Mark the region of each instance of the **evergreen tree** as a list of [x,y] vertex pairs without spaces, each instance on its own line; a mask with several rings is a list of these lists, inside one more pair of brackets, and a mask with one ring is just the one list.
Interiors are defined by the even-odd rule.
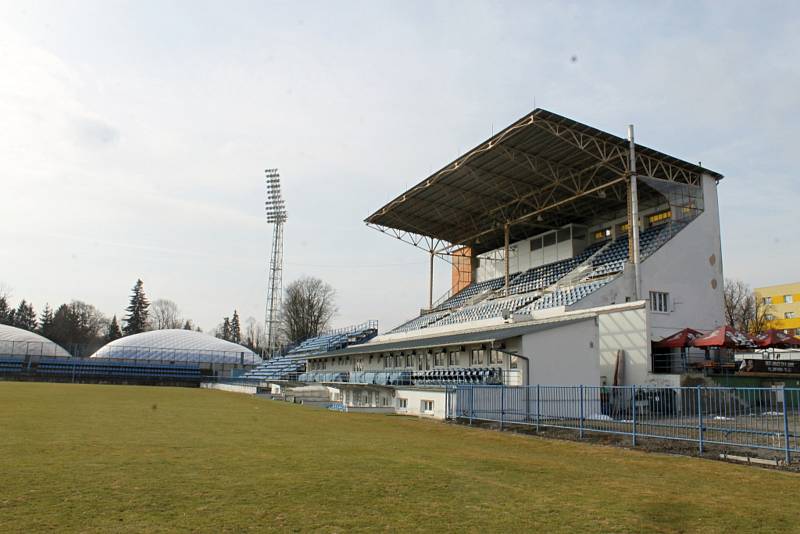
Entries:
[[122,333],[119,326],[116,315],[114,315],[111,321],[108,325],[107,331],[105,335],[105,341],[109,342],[113,341],[122,337]]
[[183,327],[184,330],[192,330],[194,329],[192,323],[193,322],[189,319],[187,319],[184,324]]
[[235,310],[230,325],[230,341],[237,343],[241,343],[241,331],[240,322],[237,309]]
[[230,341],[231,337],[231,325],[230,321],[228,317],[225,317],[223,322],[222,335],[222,339]]
[[15,312],[13,326],[31,331],[35,331],[37,327],[38,323],[34,309],[32,304],[28,303],[23,298],[20,302]]
[[0,295],[0,324],[11,324],[9,321],[9,315],[11,311],[9,308],[7,300],[5,295]]
[[141,279],[138,279],[132,291],[129,305],[125,310],[129,313],[125,318],[125,325],[122,330],[126,336],[143,332],[147,329],[149,309],[149,303],[143,289],[143,283]]
[[50,337],[53,329],[54,317],[52,310],[47,303],[40,317],[39,324],[39,333],[45,337]]

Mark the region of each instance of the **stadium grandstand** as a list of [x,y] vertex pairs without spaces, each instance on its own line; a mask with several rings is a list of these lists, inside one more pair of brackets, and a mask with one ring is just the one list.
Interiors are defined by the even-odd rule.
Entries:
[[[365,220],[368,226],[423,250],[430,259],[427,302],[418,315],[367,342],[307,355],[308,367],[294,379],[304,382],[320,382],[339,389],[342,405],[350,409],[374,409],[440,417],[444,414],[444,386],[452,384],[574,384],[603,385],[652,384],[679,386],[688,369],[653,370],[651,344],[687,326],[708,332],[723,324],[723,285],[717,191],[722,174],[635,143],[631,126],[627,140],[543,109],[536,109],[396,197]],[[447,260],[453,270],[447,292],[434,301],[434,260]]]
[[242,380],[289,380],[295,378],[306,369],[307,359],[311,356],[322,354],[367,342],[378,334],[378,321],[372,320],[365,323],[327,331],[315,337],[307,339],[292,347],[284,354],[271,358],[240,376]]

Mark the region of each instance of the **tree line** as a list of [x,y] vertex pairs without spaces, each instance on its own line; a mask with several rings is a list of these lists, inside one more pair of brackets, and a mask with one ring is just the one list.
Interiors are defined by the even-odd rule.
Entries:
[[151,304],[145,293],[142,280],[138,279],[133,287],[124,318],[120,323],[116,315],[109,318],[92,305],[77,299],[60,305],[54,309],[47,303],[41,313],[37,315],[32,303],[23,298],[15,308],[8,303],[10,299],[7,291],[0,291],[0,323],[35,332],[64,347],[77,356],[86,356],[110,341],[149,330],[172,328],[180,328],[201,331],[199,327],[195,327],[190,319],[181,319],[176,303],[166,299],[158,299]]
[[[183,318],[176,302],[166,299],[149,300],[145,292],[143,281],[138,278],[131,291],[125,315],[120,322],[115,314],[109,318],[92,305],[79,300],[64,303],[53,309],[47,304],[38,316],[32,303],[23,298],[15,308],[10,305],[8,293],[0,290],[0,324],[6,324],[37,333],[62,346],[78,357],[89,355],[103,345],[117,339],[150,330],[175,329],[202,331],[192,320]],[[317,278],[303,276],[286,287],[280,319],[279,345],[290,346],[319,335],[329,328],[337,309],[335,303],[335,291],[330,285]],[[263,323],[252,317],[242,321],[236,308],[230,316],[225,316],[222,321],[212,332],[216,337],[245,346],[260,354],[266,353],[267,337]]]

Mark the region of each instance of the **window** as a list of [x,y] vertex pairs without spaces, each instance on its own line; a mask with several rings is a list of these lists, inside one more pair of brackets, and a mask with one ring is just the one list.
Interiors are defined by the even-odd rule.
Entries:
[[796,336],[800,336],[800,328],[796,328],[795,330],[795,334]]
[[784,315],[786,319],[793,319],[796,317],[796,313],[793,311],[787,311],[789,312],[785,312]]
[[422,400],[421,403],[421,412],[424,414],[433,414],[434,404],[435,403],[431,400]]
[[413,363],[412,356],[411,354],[407,354],[405,357],[405,365],[407,368],[411,368],[413,367]]
[[611,230],[607,228],[608,229],[604,229],[596,231],[595,231],[593,235],[595,240],[603,240],[611,236]]
[[767,321],[773,321],[775,318],[773,314],[766,314],[766,316],[765,316]]
[[459,353],[458,351],[454,351],[449,353],[448,361],[448,365],[451,366],[456,366],[458,365]]
[[484,362],[484,349],[475,349],[471,351],[470,365],[482,365]]
[[669,312],[669,293],[664,292],[650,291],[650,309],[653,311],[663,313]]
[[441,351],[443,352],[437,352],[435,355],[434,365],[437,366],[442,366],[442,367],[446,365],[446,360],[447,356],[445,352]]
[[772,303],[772,297],[763,297],[762,302],[765,305],[771,305]]
[[494,350],[490,350],[489,355],[489,363],[492,364],[502,364],[503,362],[502,353],[499,352]]
[[666,221],[670,219],[672,215],[670,210],[666,210],[668,211],[664,211],[657,213],[653,214],[648,217],[648,221],[651,225],[659,223]]
[[786,303],[793,303],[793,295],[784,295],[783,298],[783,302]]
[[384,396],[381,396],[381,404],[383,407],[387,407],[389,405],[389,401],[388,397]]
[[402,411],[406,411],[407,409],[408,403],[408,399],[404,398],[398,398],[398,409]]

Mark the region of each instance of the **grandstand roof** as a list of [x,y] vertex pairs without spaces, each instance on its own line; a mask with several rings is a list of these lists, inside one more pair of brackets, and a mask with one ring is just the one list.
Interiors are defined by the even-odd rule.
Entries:
[[243,354],[246,364],[260,363],[261,359],[247,347],[203,333],[190,330],[176,329],[165,329],[149,331],[120,338],[105,345],[96,351],[91,357],[130,359],[173,359],[177,361],[186,361],[206,363],[240,363]]
[[44,356],[67,357],[71,356],[68,352],[59,345],[52,341],[36,333],[26,330],[7,325],[0,324],[0,355],[9,356],[16,356],[35,355]]
[[433,335],[425,337],[405,338],[356,345],[340,350],[312,356],[308,359],[341,356],[416,349],[431,347],[440,347],[467,344],[499,342],[510,338],[592,318],[597,314],[584,312],[555,320],[527,321],[521,324],[510,325],[506,324],[492,328],[483,327],[476,330]]
[[[461,156],[387,204],[364,220],[371,226],[417,245],[424,240],[432,248],[468,245],[477,253],[502,247],[504,240],[504,225],[509,224],[511,242],[569,223],[588,223],[596,214],[626,208],[626,179],[629,174],[629,144],[627,140],[543,109],[536,109]],[[637,144],[636,149],[637,175],[698,186],[702,173],[721,180],[721,174]],[[642,187],[639,198],[656,193]]]

